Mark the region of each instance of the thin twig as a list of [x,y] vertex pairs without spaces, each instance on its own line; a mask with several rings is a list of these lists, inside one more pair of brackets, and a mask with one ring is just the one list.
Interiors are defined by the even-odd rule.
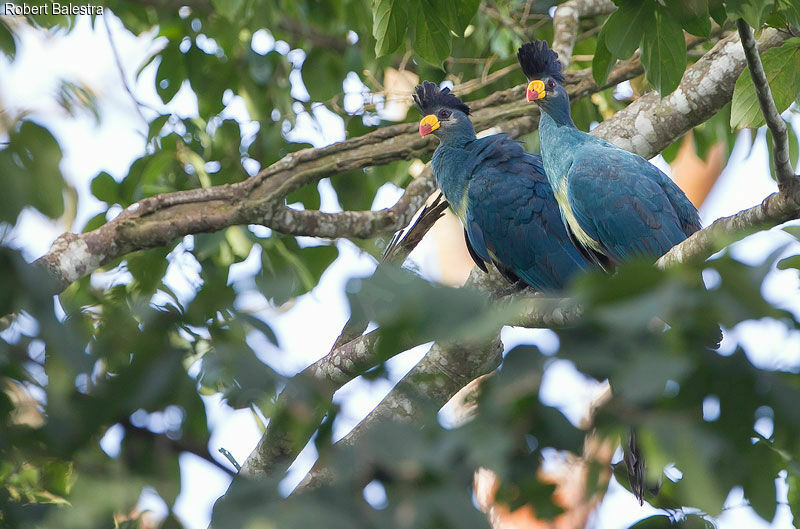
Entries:
[[789,149],[787,128],[775,104],[756,45],[751,27],[742,19],[737,19],[737,25],[748,66],[762,112],[773,139],[773,155],[779,189],[784,192],[797,185],[797,180],[789,159]]
[[462,83],[456,84],[453,88],[453,92],[462,96],[476,91],[498,80],[512,72],[518,71],[519,67],[519,63],[513,63],[487,75],[482,75],[481,79],[473,79]]
[[232,465],[238,473],[241,469],[241,465],[237,462],[232,453],[231,453],[226,449],[221,447],[217,450],[224,456],[225,456]]
[[521,40],[525,40],[526,36],[523,29],[517,22],[500,12],[500,10],[496,3],[490,0],[488,6],[481,6],[481,10],[487,15],[495,20],[518,38]]

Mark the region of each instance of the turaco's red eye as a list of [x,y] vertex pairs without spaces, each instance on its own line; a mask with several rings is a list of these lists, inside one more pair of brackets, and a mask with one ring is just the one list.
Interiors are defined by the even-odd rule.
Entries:
[[450,114],[450,112],[446,110],[440,110],[438,114],[439,118],[441,119],[445,119],[449,118]]
[[548,81],[548,88],[551,89],[555,88],[555,81],[551,79],[551,80]]

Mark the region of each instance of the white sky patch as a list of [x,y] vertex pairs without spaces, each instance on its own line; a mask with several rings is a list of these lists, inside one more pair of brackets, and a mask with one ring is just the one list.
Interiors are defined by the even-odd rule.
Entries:
[[504,354],[517,345],[526,345],[530,344],[538,346],[541,352],[546,355],[552,355],[556,353],[559,347],[559,339],[555,332],[549,329],[531,329],[519,327],[504,326],[501,330],[501,337],[504,347]]
[[253,33],[251,40],[251,49],[255,52],[261,55],[265,55],[274,49],[275,39],[269,31],[265,29],[260,29]]
[[579,424],[581,420],[586,414],[591,404],[605,389],[605,385],[584,375],[577,370],[572,363],[566,360],[555,360],[548,364],[543,375],[540,390],[540,401],[545,405],[558,408],[575,425]]
[[399,199],[403,196],[405,190],[388,181],[380,187],[377,191],[370,210],[376,211],[387,208],[389,208],[396,204]]

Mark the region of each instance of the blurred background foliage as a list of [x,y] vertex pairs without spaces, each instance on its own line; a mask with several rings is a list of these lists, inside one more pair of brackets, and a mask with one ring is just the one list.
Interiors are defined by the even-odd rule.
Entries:
[[[728,330],[745,321],[771,321],[796,332],[798,315],[763,298],[763,281],[770,269],[800,269],[800,256],[768,255],[760,263],[741,262],[725,251],[706,262],[660,272],[647,263],[630,263],[612,277],[595,274],[581,278],[569,292],[584,306],[582,318],[557,332],[558,351],[544,354],[533,345],[508,351],[499,372],[484,385],[475,419],[457,427],[444,426],[435,409],[419,394],[420,415],[412,424],[378,423],[354,447],[333,445],[330,427],[339,410],[321,389],[279,371],[260,360],[256,344],[280,345],[270,322],[239,307],[242,295],[262,296],[265,303],[284,310],[314,288],[340,251],[331,241],[287,236],[260,227],[237,226],[127,255],[104,269],[128,274],[112,285],[86,276],[54,300],[42,272],[26,262],[14,245],[0,245],[0,460],[0,525],[7,527],[150,527],[135,507],[144,487],[154,491],[171,508],[182,486],[177,456],[189,451],[230,472],[226,458],[208,451],[209,429],[201,395],[221,394],[233,408],[250,408],[259,421],[272,417],[277,392],[290,383],[303,388],[286,420],[302,437],[316,431],[315,446],[336,477],[330,484],[287,498],[280,492],[280,472],[264,483],[237,482],[217,508],[215,526],[320,527],[487,527],[486,517],[474,507],[470,490],[473,470],[484,465],[502,480],[496,498],[513,508],[530,503],[540,518],[552,518],[564,509],[550,497],[555,486],[536,477],[544,454],[582,451],[586,432],[538,397],[543,370],[557,359],[570,361],[585,376],[610,382],[614,396],[597,410],[597,435],[615,440],[634,425],[649,463],[648,478],[662,489],[648,501],[665,512],[635,525],[658,528],[677,520],[686,527],[705,527],[721,512],[729,490],[739,486],[758,516],[771,521],[779,504],[775,479],[788,484],[788,504],[795,516],[800,508],[800,379],[797,365],[753,365],[739,343],[711,352],[698,343],[699,329],[718,321]],[[345,138],[357,137],[392,123],[417,121],[407,96],[418,80],[448,81],[465,100],[478,99],[523,82],[515,66],[517,45],[533,37],[552,41],[551,1],[359,0],[324,2],[313,0],[118,0],[103,4],[131,33],[150,37],[155,52],[143,63],[123,66],[138,73],[155,66],[155,89],[165,106],[182,92],[196,99],[197,114],[188,118],[135,103],[148,124],[147,146],[121,179],[103,171],[92,177],[91,193],[107,207],[83,225],[74,225],[77,195],[61,173],[62,151],[53,134],[25,113],[0,112],[0,242],[27,207],[78,231],[95,229],[120,210],[149,195],[240,182],[289,153],[306,148],[303,127],[324,130],[332,117],[342,118]],[[570,70],[589,68],[601,86],[615,60],[630,58],[639,47],[645,74],[623,86],[611,86],[573,105],[574,122],[586,131],[648,90],[673,91],[685,70],[741,15],[754,27],[800,25],[800,11],[793,1],[619,0],[612,16],[582,19]],[[476,294],[430,283],[410,272],[391,270],[347,287],[352,305],[378,323],[382,353],[395,354],[392,346],[460,337],[489,338],[509,314]],[[712,181],[720,174],[740,129],[764,125],[747,72],[739,79],[732,103],[662,153],[667,162],[700,160],[684,178]],[[402,188],[412,180],[413,163],[402,161],[337,175],[326,182],[343,210],[369,210],[386,182]],[[800,39],[794,38],[762,56],[780,112],[786,110],[800,95]],[[0,49],[12,62],[19,51],[17,34],[25,28],[57,35],[71,30],[76,20],[68,16],[0,17]],[[177,247],[192,255],[199,279],[189,299],[174,292],[165,276]],[[66,79],[55,99],[65,111],[103,117],[91,88]],[[319,187],[307,186],[286,197],[297,208],[320,209]],[[231,282],[230,267],[245,260],[256,250],[261,262],[253,278]],[[119,454],[111,457],[98,444],[110,427],[123,429]],[[236,96],[245,104],[247,124],[224,111]],[[352,241],[377,258],[386,240]],[[385,491],[383,503],[367,502],[362,492],[368,485]],[[586,478],[602,490],[604,466],[598,462]],[[687,49],[682,30],[705,39]],[[797,137],[790,128],[792,164],[797,166]],[[182,527],[171,510],[160,527]],[[670,323],[667,333],[652,330],[656,317]],[[800,237],[797,227],[786,227],[786,241]],[[533,150],[539,143],[534,133],[524,139]],[[696,286],[701,273],[707,278],[708,290]],[[386,377],[380,366],[366,376]]]

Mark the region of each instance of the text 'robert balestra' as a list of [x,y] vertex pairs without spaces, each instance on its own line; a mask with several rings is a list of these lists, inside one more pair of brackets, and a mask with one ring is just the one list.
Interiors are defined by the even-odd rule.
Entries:
[[61,3],[55,2],[38,5],[32,5],[24,3],[12,3],[8,2],[3,4],[5,15],[25,16],[30,15],[102,15],[104,11],[104,6],[98,5],[88,5],[68,3]]

